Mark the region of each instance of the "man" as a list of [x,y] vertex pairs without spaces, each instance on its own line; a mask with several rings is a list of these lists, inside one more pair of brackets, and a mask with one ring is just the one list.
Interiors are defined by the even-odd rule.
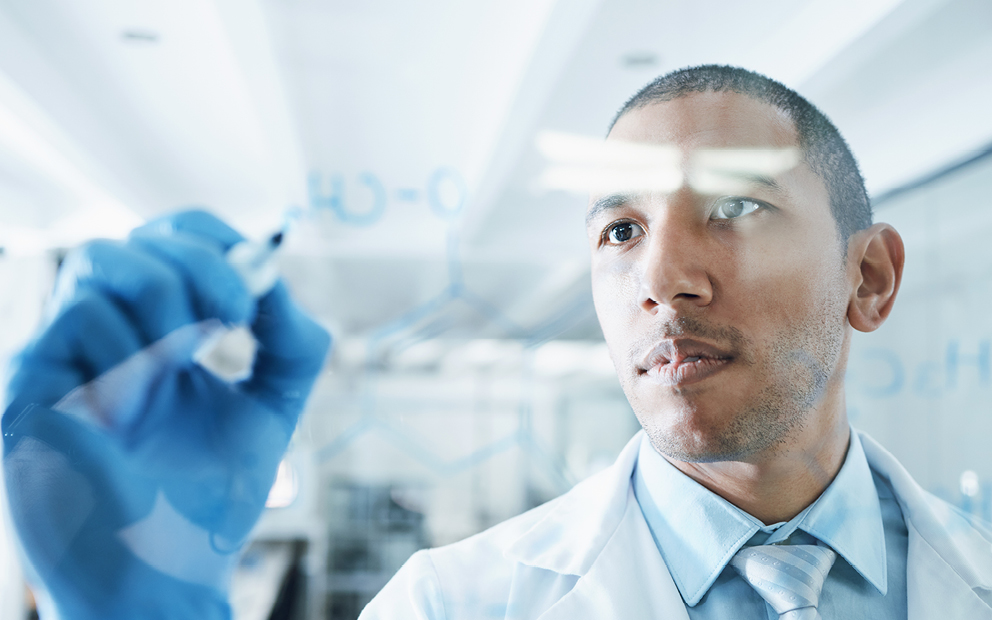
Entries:
[[[555,500],[460,543],[416,554],[364,611],[363,618],[717,619],[783,618],[992,618],[992,533],[923,491],[890,454],[869,438],[849,430],[844,401],[844,374],[852,332],[877,330],[893,308],[904,260],[902,240],[890,225],[871,223],[870,206],[854,158],[830,121],[796,93],[763,76],[735,68],[705,65],[664,75],[633,97],[619,113],[606,140],[679,148],[681,182],[666,191],[619,192],[592,196],[587,216],[595,306],[623,389],[643,428],[611,467]],[[799,148],[800,162],[773,175],[757,173],[746,157]],[[701,162],[721,151],[739,158],[738,170],[717,167],[718,184],[706,179]]]
[[[992,618],[992,535],[921,490],[883,448],[848,429],[843,399],[843,375],[851,331],[877,329],[892,308],[904,261],[901,240],[890,226],[872,223],[863,184],[846,146],[826,119],[794,93],[761,76],[738,69],[703,67],[666,75],[626,104],[611,130],[609,141],[660,145],[681,152],[680,182],[665,190],[595,195],[587,215],[596,306],[621,382],[644,428],[610,468],[556,500],[456,545],[416,554],[363,613],[368,618],[597,618],[802,618]],[[93,242],[66,259],[48,325],[16,361],[3,420],[4,470],[12,515],[44,618],[230,618],[226,584],[239,550],[262,509],[274,472],[329,344],[327,335],[292,303],[281,285],[255,299],[225,257],[241,236],[203,212],[187,212],[148,224],[120,243]],[[225,382],[191,360],[223,323],[248,325],[261,345],[249,378]],[[796,149],[803,155],[795,167],[753,164]]]

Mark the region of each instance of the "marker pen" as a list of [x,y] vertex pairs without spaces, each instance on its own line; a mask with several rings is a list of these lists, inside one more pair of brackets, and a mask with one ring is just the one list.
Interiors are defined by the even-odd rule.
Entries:
[[[224,381],[233,382],[247,378],[251,375],[257,344],[248,326],[238,325],[227,328],[222,328],[204,341],[194,354],[194,361]],[[245,240],[232,246],[225,255],[226,260],[239,276],[250,294],[257,299],[269,292],[278,280],[279,274],[274,255],[284,239],[284,231],[278,231],[263,242]]]
[[280,230],[263,242],[243,241],[236,244],[227,251],[225,257],[230,266],[238,273],[251,295],[257,298],[265,295],[275,284],[279,276],[278,270],[275,260],[275,253],[282,243],[284,236],[284,231]]

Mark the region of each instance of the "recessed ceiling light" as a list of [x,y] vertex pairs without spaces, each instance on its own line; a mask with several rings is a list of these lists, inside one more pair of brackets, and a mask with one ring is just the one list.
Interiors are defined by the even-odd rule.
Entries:
[[625,68],[635,69],[646,68],[652,68],[656,66],[659,60],[657,54],[649,51],[632,51],[622,56],[621,63]]
[[157,43],[159,40],[159,34],[154,31],[146,29],[129,29],[124,31],[120,34],[123,41],[130,43]]

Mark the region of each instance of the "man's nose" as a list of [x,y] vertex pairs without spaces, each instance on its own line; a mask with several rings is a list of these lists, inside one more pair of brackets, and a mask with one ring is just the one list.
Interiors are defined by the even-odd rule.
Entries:
[[643,263],[639,294],[639,305],[646,311],[653,314],[666,306],[678,310],[680,306],[706,307],[712,302],[714,293],[710,270],[713,256],[707,256],[710,251],[705,240],[705,223],[696,222],[691,215],[675,212],[656,222],[649,233],[648,248],[642,257]]

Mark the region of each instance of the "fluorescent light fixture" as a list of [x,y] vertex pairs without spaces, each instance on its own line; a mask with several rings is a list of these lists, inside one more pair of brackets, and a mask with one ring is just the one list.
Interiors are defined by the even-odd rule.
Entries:
[[689,184],[696,191],[705,194],[728,194],[745,193],[752,185],[749,179],[756,177],[772,178],[794,168],[802,159],[801,150],[795,147],[776,149],[701,149],[692,153],[689,169]]
[[23,162],[71,196],[75,208],[69,215],[54,221],[44,229],[32,229],[37,234],[27,234],[29,230],[0,225],[0,244],[16,253],[33,253],[54,247],[75,244],[92,237],[123,237],[133,228],[143,222],[142,218],[106,191],[80,170],[66,154],[65,149],[59,148],[46,135],[56,137],[55,143],[70,144],[44,113],[5,76],[0,73],[0,147],[13,153]]
[[573,164],[611,166],[679,166],[681,161],[681,151],[673,145],[655,145],[618,141],[614,141],[553,131],[542,131],[537,136],[536,145],[540,153],[552,162]]
[[773,177],[794,168],[802,160],[799,148],[713,149],[694,150],[686,163],[680,149],[674,145],[655,145],[606,140],[556,132],[544,131],[537,136],[536,147],[551,163],[538,180],[542,188],[595,193],[646,192],[671,192],[681,187],[687,175],[689,185],[698,192],[709,194],[740,193],[750,186],[750,180],[756,177]]
[[682,175],[679,170],[666,167],[655,169],[618,169],[587,167],[562,167],[549,167],[540,177],[539,184],[546,189],[557,189],[571,191],[597,193],[646,192],[672,192],[679,188],[682,183]]
[[671,192],[682,184],[681,153],[677,147],[668,145],[650,145],[600,139],[557,132],[545,131],[538,135],[536,145],[539,151],[554,164],[542,174],[539,183],[543,188],[597,193],[646,191]]
[[702,169],[716,173],[723,173],[739,175],[752,175],[773,176],[789,170],[796,166],[801,160],[801,153],[798,147],[766,149],[701,149],[693,152],[691,167]]

